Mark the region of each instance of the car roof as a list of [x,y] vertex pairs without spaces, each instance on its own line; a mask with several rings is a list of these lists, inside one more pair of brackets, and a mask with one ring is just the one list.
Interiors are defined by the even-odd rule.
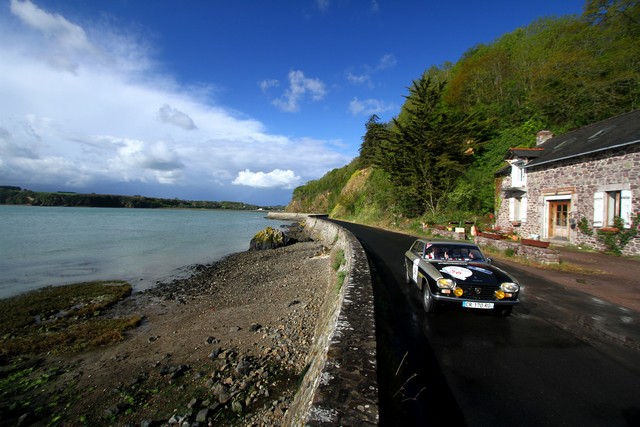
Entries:
[[475,243],[471,242],[454,241],[440,240],[432,240],[424,238],[420,238],[415,241],[421,241],[428,244],[437,245],[459,246],[477,246]]

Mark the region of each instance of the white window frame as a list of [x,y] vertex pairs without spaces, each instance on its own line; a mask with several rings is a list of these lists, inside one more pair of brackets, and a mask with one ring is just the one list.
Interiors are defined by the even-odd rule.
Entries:
[[631,208],[632,194],[630,190],[624,189],[608,189],[605,191],[599,191],[594,194],[594,206],[593,227],[598,228],[605,226],[609,226],[613,225],[613,218],[611,214],[610,215],[612,199],[611,195],[614,193],[620,193],[619,208],[620,206],[620,216],[624,222],[624,228],[631,228]]
[[520,198],[511,197],[509,200],[509,221],[513,222],[515,221],[526,222],[527,214],[527,198],[525,194]]
[[521,160],[511,161],[511,179],[513,187],[526,187],[526,173],[524,167],[524,162]]

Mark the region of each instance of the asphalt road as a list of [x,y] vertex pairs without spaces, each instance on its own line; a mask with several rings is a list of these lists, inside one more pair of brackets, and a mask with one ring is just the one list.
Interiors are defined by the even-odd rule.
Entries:
[[345,222],[336,222],[349,230],[360,240],[367,254],[371,268],[375,299],[378,369],[378,382],[380,393],[380,424],[384,426],[435,425],[500,426],[640,426],[640,352],[603,337],[585,325],[584,318],[593,313],[601,315],[615,311],[615,307],[607,307],[585,294],[578,294],[510,267],[506,269],[524,285],[520,304],[509,318],[501,318],[481,310],[451,308],[429,316],[422,309],[418,288],[404,283],[403,254],[415,239],[410,236]]

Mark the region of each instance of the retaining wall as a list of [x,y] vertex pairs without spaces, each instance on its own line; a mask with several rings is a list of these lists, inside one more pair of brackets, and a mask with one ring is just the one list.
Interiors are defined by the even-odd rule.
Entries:
[[379,419],[374,306],[371,276],[366,255],[359,241],[349,232],[341,227],[318,216],[299,214],[269,213],[268,218],[291,220],[304,220],[305,230],[316,240],[331,248],[332,254],[339,250],[344,251],[345,263],[342,268],[346,275],[342,286],[338,287],[337,280],[328,284],[326,297],[319,318],[314,343],[309,356],[307,372],[302,380],[293,403],[285,416],[284,425],[292,426],[351,425],[377,425]]
[[560,261],[560,255],[558,251],[554,249],[531,246],[508,240],[499,240],[478,236],[474,237],[474,242],[481,247],[484,246],[492,246],[500,250],[512,249],[515,255],[521,256],[527,259],[544,264],[558,264]]

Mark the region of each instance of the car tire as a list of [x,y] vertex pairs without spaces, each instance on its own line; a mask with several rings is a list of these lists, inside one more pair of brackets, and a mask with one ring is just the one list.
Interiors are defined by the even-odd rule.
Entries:
[[422,291],[422,299],[425,311],[428,313],[435,313],[436,309],[436,302],[431,293],[427,282],[423,282]]
[[495,308],[494,309],[494,315],[502,317],[506,317],[510,316],[512,312],[513,306],[509,305],[510,306],[499,306]]

